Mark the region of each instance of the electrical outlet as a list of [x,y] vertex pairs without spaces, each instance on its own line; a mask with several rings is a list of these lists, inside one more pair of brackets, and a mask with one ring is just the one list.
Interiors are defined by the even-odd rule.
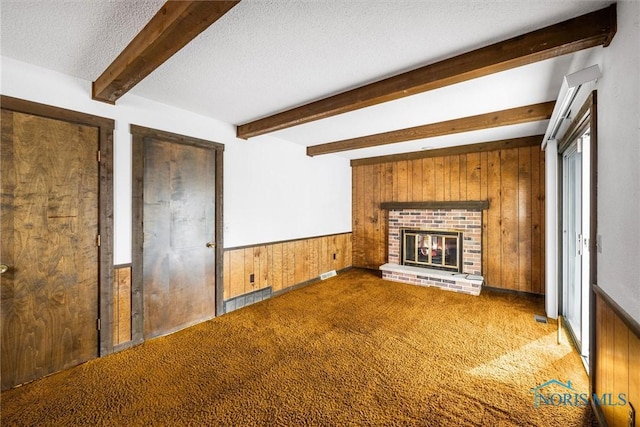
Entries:
[[628,426],[631,427],[635,427],[635,410],[632,404],[630,402],[628,403],[629,407],[629,411]]
[[255,281],[255,274],[251,273],[253,274],[250,274],[249,281],[250,279],[250,283],[254,283]]

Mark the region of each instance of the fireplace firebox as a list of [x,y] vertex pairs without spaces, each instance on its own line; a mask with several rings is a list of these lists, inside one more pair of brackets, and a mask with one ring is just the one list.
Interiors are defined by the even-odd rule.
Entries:
[[401,229],[401,264],[405,265],[449,271],[462,273],[463,233],[458,231],[430,230]]

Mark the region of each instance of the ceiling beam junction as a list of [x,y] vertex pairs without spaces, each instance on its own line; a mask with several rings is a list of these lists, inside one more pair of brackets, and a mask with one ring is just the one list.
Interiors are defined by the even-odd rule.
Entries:
[[493,112],[424,125],[381,133],[315,145],[307,147],[307,155],[312,156],[334,153],[421,139],[467,132],[544,120],[548,120],[551,116],[556,101],[547,102]]
[[113,104],[122,96],[212,24],[220,18],[241,0],[235,1],[167,1],[156,14],[92,85],[92,99]]
[[457,146],[426,150],[372,157],[356,159],[352,159],[350,162],[351,167],[377,164],[390,162],[405,161],[420,159],[458,155],[477,153],[481,153],[498,150],[539,146],[544,135],[538,135],[508,139]]
[[386,102],[525,65],[600,45],[607,47],[616,33],[616,4],[606,8],[574,18],[438,62],[316,101],[241,125],[237,126],[237,137],[245,139]]

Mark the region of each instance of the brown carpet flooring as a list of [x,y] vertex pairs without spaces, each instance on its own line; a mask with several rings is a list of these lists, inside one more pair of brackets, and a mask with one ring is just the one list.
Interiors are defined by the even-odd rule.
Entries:
[[34,426],[230,425],[335,426],[381,425],[462,426],[568,426],[595,425],[590,408],[553,406],[534,408],[532,388],[551,379],[571,380],[575,389],[587,391],[589,382],[576,352],[567,343],[556,345],[556,325],[535,323],[532,314],[544,312],[541,300],[483,291],[480,298],[434,289],[383,281],[370,272],[353,269],[337,277],[301,288],[171,335],[149,341],[138,347],[98,359],[1,394],[1,426],[25,425]]

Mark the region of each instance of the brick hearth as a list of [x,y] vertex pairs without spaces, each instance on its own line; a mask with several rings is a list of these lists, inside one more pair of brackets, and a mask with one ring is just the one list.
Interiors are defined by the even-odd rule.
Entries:
[[[400,282],[428,286],[434,286],[447,290],[479,295],[483,281],[481,274],[482,258],[482,211],[465,209],[393,209],[389,210],[389,217],[388,230],[389,236],[388,263],[380,267],[384,279]],[[460,231],[464,232],[463,251],[463,264],[462,273],[458,273],[401,265],[400,235],[403,228],[427,230]]]

